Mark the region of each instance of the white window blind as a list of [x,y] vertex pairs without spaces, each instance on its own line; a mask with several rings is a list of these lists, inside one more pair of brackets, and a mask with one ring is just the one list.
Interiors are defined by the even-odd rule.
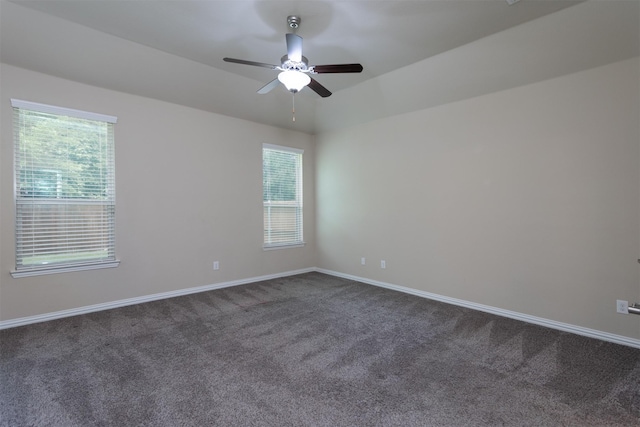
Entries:
[[115,196],[114,131],[115,117],[12,99],[15,154],[16,268],[14,276],[37,274],[117,265],[115,254]]
[[270,248],[303,244],[302,191],[302,160],[303,150],[296,149],[274,145],[263,144],[263,197],[264,219],[264,248]]

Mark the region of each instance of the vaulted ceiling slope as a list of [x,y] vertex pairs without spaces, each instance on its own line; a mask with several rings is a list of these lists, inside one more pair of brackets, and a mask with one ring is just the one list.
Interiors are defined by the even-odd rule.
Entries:
[[[550,78],[640,55],[639,0],[540,1],[522,0],[510,6],[505,0],[355,1],[191,1],[136,1],[0,0],[0,61],[9,64],[97,86],[167,101],[221,114],[310,133],[329,130],[381,117],[426,108]],[[304,38],[303,52],[313,64],[360,62],[365,67],[362,74],[317,75],[316,79],[335,93],[330,98],[320,98],[308,89],[296,95],[296,122],[291,122],[291,95],[283,87],[261,96],[255,92],[277,74],[272,70],[222,62],[224,56],[276,64],[286,52],[284,34],[289,31],[285,18],[293,13],[303,18],[298,34]]]

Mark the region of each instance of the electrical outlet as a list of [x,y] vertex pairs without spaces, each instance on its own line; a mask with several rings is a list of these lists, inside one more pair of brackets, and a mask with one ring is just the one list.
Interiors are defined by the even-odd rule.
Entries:
[[625,314],[629,314],[628,311],[628,301],[622,300],[617,300],[616,305],[617,314],[618,313]]
[[381,260],[380,265],[381,269],[385,269],[386,267],[386,262],[385,260]]
[[213,264],[213,270],[219,270],[219,261],[214,261]]
[[365,257],[362,257],[361,260],[361,265],[366,265],[366,261]]

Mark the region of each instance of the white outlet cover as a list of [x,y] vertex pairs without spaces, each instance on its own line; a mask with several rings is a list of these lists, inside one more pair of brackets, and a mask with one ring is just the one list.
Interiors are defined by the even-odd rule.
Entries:
[[625,314],[629,314],[628,311],[628,301],[622,300],[617,300],[616,305],[616,309],[617,313]]

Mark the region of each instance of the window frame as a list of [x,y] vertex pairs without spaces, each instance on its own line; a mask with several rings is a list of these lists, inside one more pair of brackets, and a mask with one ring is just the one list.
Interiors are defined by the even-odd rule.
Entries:
[[[14,160],[13,164],[14,196],[14,213],[15,239],[14,244],[15,270],[11,271],[11,277],[16,278],[43,275],[75,271],[79,271],[118,267],[120,262],[117,258],[115,252],[116,245],[115,240],[115,140],[114,129],[118,117],[108,115],[43,104],[11,98],[14,118],[13,123]],[[106,155],[108,179],[109,196],[104,199],[95,200],[89,199],[75,199],[71,197],[59,197],[59,186],[56,190],[58,197],[20,197],[20,174],[19,156],[24,155],[19,146],[20,142],[19,130],[15,126],[21,110],[106,123],[110,127],[107,131],[107,142]],[[99,228],[107,231],[108,240],[107,249],[109,256],[102,259],[93,259],[74,261],[67,251],[64,261],[50,264],[38,264],[20,265],[20,260],[24,253],[20,250],[21,240],[19,234],[21,227],[19,222],[23,219],[18,210],[30,206],[51,206],[58,205],[105,206],[109,213],[105,222],[109,225]],[[48,170],[42,169],[46,172],[53,172]]]
[[[300,247],[305,245],[304,237],[303,202],[303,169],[304,149],[265,143],[262,146],[262,153],[263,165],[262,169],[263,175],[263,250],[273,250]],[[297,210],[296,215],[296,232],[298,239],[282,242],[267,242],[266,235],[267,228],[264,226],[267,221],[265,210],[266,207],[278,207],[271,202],[267,205],[268,202],[264,200],[264,158],[265,150],[278,151],[298,155],[298,162],[296,168],[296,197],[295,206]]]

